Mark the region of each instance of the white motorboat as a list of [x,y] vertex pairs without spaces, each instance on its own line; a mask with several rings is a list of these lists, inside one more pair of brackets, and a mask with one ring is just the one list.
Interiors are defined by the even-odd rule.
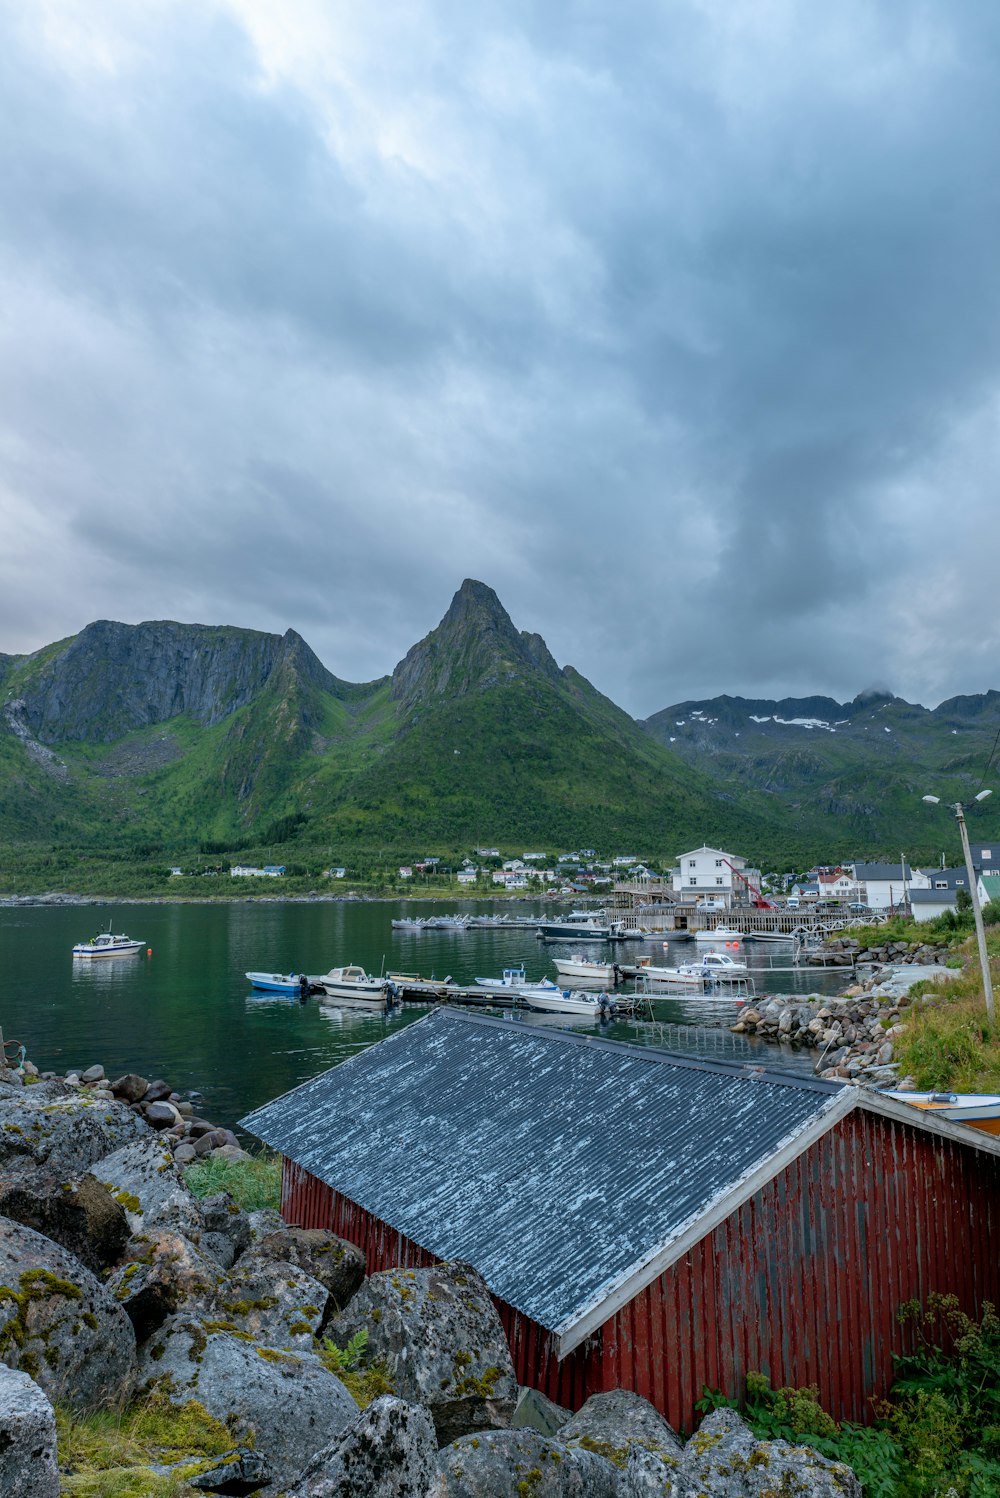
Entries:
[[504,969],[501,978],[494,978],[476,977],[475,981],[477,985],[488,991],[508,993],[512,992],[517,993],[527,982],[524,966]]
[[247,972],[245,975],[255,990],[301,995],[309,993],[310,981],[304,974],[280,974],[256,972]]
[[705,952],[693,962],[680,965],[679,972],[714,979],[747,976],[748,965],[725,952],[710,950]]
[[695,942],[712,944],[725,943],[741,943],[745,938],[744,933],[732,927],[720,924],[710,930],[698,930],[695,934]]
[[326,974],[309,977],[308,982],[339,1002],[380,1009],[384,1004],[386,996],[386,978],[369,975],[362,966],[346,965],[330,969]]
[[95,958],[131,955],[141,950],[146,945],[143,941],[131,938],[123,934],[112,934],[110,929],[106,932],[98,934],[90,941],[74,945],[72,952],[73,958]]
[[541,993],[535,992],[526,996],[526,1001],[531,1009],[544,1013],[578,1016],[590,1016],[596,1020],[611,1010],[611,1002],[606,994],[590,995],[578,992],[556,990],[550,993]]
[[554,965],[560,977],[607,984],[615,983],[615,964],[593,960],[577,953],[568,959],[554,958]]
[[603,912],[571,911],[565,917],[536,920],[536,935],[548,940],[604,941],[612,939],[612,926],[603,918]]

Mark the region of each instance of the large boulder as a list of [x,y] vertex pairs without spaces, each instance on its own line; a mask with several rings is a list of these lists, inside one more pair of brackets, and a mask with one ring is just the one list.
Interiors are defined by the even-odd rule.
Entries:
[[124,1309],[132,1322],[140,1346],[173,1315],[183,1308],[189,1315],[208,1314],[215,1310],[217,1293],[224,1282],[220,1266],[182,1235],[162,1230],[148,1239],[132,1239],[129,1246],[132,1257],[107,1279],[107,1289]]
[[425,1498],[436,1478],[438,1447],[434,1425],[427,1411],[392,1396],[382,1396],[367,1408],[327,1447],[316,1456],[292,1483],[288,1498]]
[[229,1425],[238,1441],[251,1441],[276,1474],[284,1474],[263,1491],[284,1490],[288,1478],[334,1440],[357,1414],[357,1407],[347,1389],[314,1355],[279,1351],[214,1328],[219,1324],[178,1317],[170,1319],[141,1351],[139,1375],[144,1387],[157,1388],[178,1406],[195,1398],[217,1419]]
[[26,1374],[0,1364],[0,1493],[5,1498],[59,1498],[60,1485],[57,1458],[55,1417],[52,1406],[39,1386]]
[[572,1448],[532,1430],[523,1428],[465,1436],[439,1451],[437,1480],[430,1490],[430,1498],[618,1498],[621,1472],[602,1456],[581,1448]]
[[0,1217],[0,1361],[31,1375],[52,1399],[84,1412],[127,1398],[134,1386],[136,1347],[132,1322],[105,1287],[73,1256],[57,1244],[21,1224]]
[[48,1087],[62,1084],[39,1084],[19,1090],[0,1091],[0,1175],[27,1162],[47,1167],[47,1173],[63,1181],[71,1181],[89,1170],[95,1163],[134,1140],[150,1133],[148,1126],[123,1103],[72,1091],[51,1096]]
[[201,1243],[203,1249],[214,1257],[227,1270],[250,1244],[251,1236],[247,1214],[242,1211],[229,1193],[223,1191],[200,1200],[200,1209],[204,1225]]
[[329,1298],[325,1286],[293,1264],[277,1261],[255,1262],[245,1269],[243,1260],[239,1272],[232,1274],[220,1287],[217,1298],[218,1313],[233,1329],[269,1346],[310,1351],[323,1323]]
[[61,1181],[45,1168],[30,1166],[8,1172],[0,1181],[0,1215],[18,1221],[60,1244],[95,1273],[120,1262],[129,1234],[128,1223],[123,1209],[108,1190],[89,1172],[73,1182]]
[[341,1347],[362,1330],[368,1330],[367,1355],[384,1363],[397,1395],[430,1409],[441,1445],[473,1431],[509,1427],[519,1394],[505,1333],[484,1281],[470,1265],[445,1263],[422,1269],[385,1271],[371,1276],[344,1312],[330,1324],[329,1335]]
[[862,1486],[849,1466],[826,1459],[807,1446],[778,1441],[758,1441],[740,1416],[731,1409],[720,1409],[709,1414],[686,1446],[676,1476],[677,1494],[697,1493],[700,1498],[770,1498],[777,1493],[783,1498],[862,1498]]
[[197,1200],[189,1189],[180,1168],[175,1164],[169,1145],[152,1131],[144,1128],[143,1135],[103,1158],[95,1167],[94,1173],[125,1210],[131,1232],[148,1236],[158,1229],[177,1232],[199,1243],[205,1224]]
[[325,1229],[284,1228],[255,1240],[239,1266],[248,1270],[251,1264],[273,1261],[295,1264],[326,1288],[329,1298],[329,1315],[346,1307],[363,1283],[365,1276],[365,1258],[360,1249]]
[[674,1472],[682,1458],[683,1448],[671,1427],[650,1402],[632,1391],[620,1389],[593,1395],[558,1431],[558,1440],[573,1447],[579,1446],[604,1456],[628,1473],[622,1489],[631,1498],[639,1498],[640,1493],[658,1496],[669,1490]]

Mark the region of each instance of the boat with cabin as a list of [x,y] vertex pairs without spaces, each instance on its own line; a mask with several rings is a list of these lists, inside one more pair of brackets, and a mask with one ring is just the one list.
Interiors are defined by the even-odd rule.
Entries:
[[135,954],[145,946],[144,942],[121,933],[113,934],[109,926],[108,931],[100,933],[89,941],[76,944],[72,950],[72,957],[86,959],[112,957]]
[[700,944],[705,943],[713,944],[724,943],[733,943],[738,944],[745,940],[745,935],[742,931],[727,925],[721,924],[709,930],[698,930],[695,934],[695,941]]
[[323,992],[327,997],[336,999],[340,1003],[348,1003],[358,1007],[381,1009],[386,1001],[387,981],[385,977],[369,975],[363,967],[356,965],[344,965],[329,970],[326,974],[309,977],[309,983]]
[[611,940],[613,936],[612,926],[604,919],[603,912],[570,911],[565,917],[536,921],[536,935],[547,940],[577,940],[604,941]]

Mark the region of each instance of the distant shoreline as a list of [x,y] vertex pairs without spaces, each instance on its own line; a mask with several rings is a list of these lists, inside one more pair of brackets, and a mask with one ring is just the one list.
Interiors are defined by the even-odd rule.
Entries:
[[541,899],[551,900],[552,905],[572,900],[579,905],[598,898],[585,895],[549,897],[543,895],[514,897],[493,894],[481,895],[435,893],[423,895],[396,894],[384,895],[290,894],[286,895],[238,894],[209,896],[169,895],[128,896],[102,895],[79,895],[57,892],[49,892],[41,895],[0,895],[0,909],[35,908],[58,908],[118,905],[168,905],[187,904],[210,905],[241,903],[287,904],[292,903],[312,904],[325,903],[356,905],[371,903],[398,903],[402,901],[450,904],[457,902],[478,902],[500,901],[506,904],[533,903]]

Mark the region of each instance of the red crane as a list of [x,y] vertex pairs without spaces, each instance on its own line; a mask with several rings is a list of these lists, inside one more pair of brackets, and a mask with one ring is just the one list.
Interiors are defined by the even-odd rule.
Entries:
[[751,896],[753,906],[758,909],[772,909],[777,908],[771,903],[766,900],[759,889],[738,869],[727,859],[723,858],[723,862],[728,866],[735,877],[746,887],[747,893]]

